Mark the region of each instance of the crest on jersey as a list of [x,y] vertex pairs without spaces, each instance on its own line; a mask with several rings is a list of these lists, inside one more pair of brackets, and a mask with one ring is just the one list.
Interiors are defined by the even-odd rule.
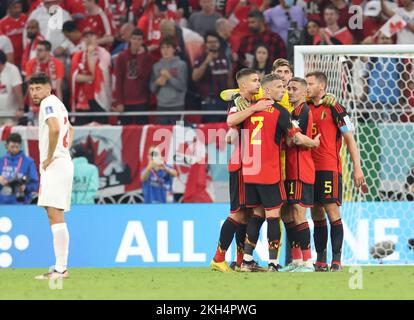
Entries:
[[53,112],[53,107],[51,106],[47,106],[45,109],[45,113],[48,114],[54,113]]
[[327,113],[325,109],[323,112],[322,110],[321,116],[321,120],[323,120],[327,118]]

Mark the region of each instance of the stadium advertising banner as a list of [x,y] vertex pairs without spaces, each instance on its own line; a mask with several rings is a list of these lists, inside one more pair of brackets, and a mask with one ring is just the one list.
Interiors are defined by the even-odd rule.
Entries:
[[[221,223],[226,217],[229,209],[227,204],[169,204],[167,205],[128,205],[74,206],[66,216],[70,235],[70,247],[69,266],[74,267],[203,267],[208,266],[216,248]],[[414,264],[414,251],[409,249],[407,240],[414,237],[414,220],[411,216],[414,212],[414,202],[392,202],[384,203],[371,203],[348,203],[343,206],[343,217],[345,236],[343,255],[343,264],[379,264],[378,260],[371,258],[370,249],[374,244],[387,240],[394,249],[388,257],[380,261],[385,264]],[[0,268],[47,267],[54,263],[51,231],[44,210],[35,206],[0,206]],[[263,265],[267,263],[266,227],[264,225],[259,243],[256,249],[256,257]],[[234,245],[229,251],[228,260],[234,259]],[[284,264],[284,251],[280,257]]]

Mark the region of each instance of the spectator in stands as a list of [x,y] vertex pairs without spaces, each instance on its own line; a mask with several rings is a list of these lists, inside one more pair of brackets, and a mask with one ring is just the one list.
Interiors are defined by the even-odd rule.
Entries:
[[320,23],[318,21],[314,20],[309,20],[301,34],[301,44],[304,45],[313,45],[315,36],[319,34],[320,27]]
[[340,28],[338,24],[339,16],[339,12],[337,8],[332,5],[328,5],[324,11],[324,21],[326,25],[326,28],[321,28],[319,35],[314,36],[314,44],[321,45],[348,45],[353,43],[353,38],[351,33],[347,27]]
[[414,0],[401,0],[402,7],[398,7],[393,10],[388,6],[384,0],[381,0],[382,11],[387,17],[391,17],[395,14],[397,14],[403,18],[407,24],[402,31],[397,32],[397,44],[414,44]]
[[270,58],[269,54],[269,50],[266,44],[261,44],[257,46],[255,51],[253,64],[252,68],[258,72],[261,80],[264,75],[269,74],[272,70],[272,61]]
[[216,31],[220,37],[220,50],[222,50],[230,61],[237,59],[236,57],[233,57],[233,54],[231,45],[229,41],[232,33],[232,29],[231,25],[228,20],[229,19],[221,18],[216,21],[215,25],[216,27]]
[[294,1],[286,0],[281,0],[279,5],[264,11],[265,20],[268,26],[271,31],[279,34],[287,45],[288,30],[290,26],[292,21],[297,22],[297,28],[301,30],[304,28],[307,21],[306,16],[302,8],[294,4]]
[[338,10],[339,15],[338,24],[340,28],[345,27],[349,27],[349,21],[353,14],[349,12],[349,1],[341,0],[331,0],[332,5],[336,7]]
[[56,55],[60,55],[65,54],[71,57],[75,53],[84,50],[84,44],[82,41],[82,34],[76,25],[75,21],[68,21],[63,24],[62,30],[66,39],[59,48],[55,50]]
[[[145,36],[142,30],[137,28],[133,32],[127,49],[126,49],[117,56],[115,67],[115,78],[116,88],[115,93],[116,107],[114,111],[120,112],[143,111],[148,111],[150,92],[149,85],[151,76],[152,64],[152,57],[145,49],[143,45]],[[127,117],[120,117],[121,124],[148,124],[148,116],[129,116]]]
[[6,54],[7,60],[8,62],[13,63],[14,63],[14,52],[12,43],[8,37],[4,35],[0,34],[0,50],[1,50]]
[[19,133],[11,133],[6,141],[6,147],[7,151],[6,155],[0,158],[0,204],[29,204],[33,196],[33,192],[37,192],[39,185],[39,179],[35,163],[33,159],[25,155],[21,149],[22,139]]
[[129,22],[126,23],[121,26],[120,31],[120,37],[119,41],[116,46],[112,51],[111,54],[113,58],[114,58],[120,54],[123,50],[127,49],[134,30],[135,28],[133,24]]
[[0,126],[7,124],[12,125],[16,124],[16,120],[18,121],[23,115],[24,108],[24,104],[22,90],[22,79],[18,68],[14,65],[8,62],[7,63],[7,58],[5,53],[0,50],[0,112],[6,112],[10,113],[15,114],[15,117],[5,118],[0,118]]
[[12,43],[13,47],[14,55],[14,62],[19,68],[22,60],[23,50],[23,36],[24,28],[26,23],[27,17],[26,15],[22,13],[22,4],[21,0],[8,0],[8,15],[0,20],[0,34],[2,33],[8,37]]
[[[202,98],[201,109],[204,111],[226,111],[227,108],[227,104],[219,98],[220,92],[225,89],[233,87],[232,74],[232,67],[231,62],[220,48],[220,39],[218,34],[212,30],[206,33],[205,38],[206,48],[199,58],[196,60],[192,74],[192,78],[196,85],[198,91]],[[202,119],[203,123],[218,122],[225,121],[227,115],[204,115]]]
[[[151,91],[156,94],[158,111],[180,111],[184,110],[185,104],[185,97],[187,90],[188,72],[186,63],[176,56],[175,57],[176,44],[173,38],[168,37],[164,39],[160,43],[162,59],[153,66],[151,81]],[[171,116],[157,116],[157,124],[173,124],[180,119],[180,116],[173,115]]]
[[149,7],[147,12],[138,20],[137,27],[143,31],[146,36],[145,43],[147,50],[151,53],[153,57],[153,61],[157,61],[161,58],[160,51],[160,44],[161,38],[160,27],[161,21],[165,19],[174,21],[175,17],[175,13],[168,9],[168,4],[166,0],[155,0],[153,4]]
[[145,169],[142,170],[141,175],[142,186],[144,199],[144,203],[167,203],[167,197],[168,193],[172,193],[172,178],[177,176],[177,171],[173,168],[165,164],[159,151],[155,146],[151,146],[148,151],[148,164]]
[[27,40],[23,53],[21,65],[21,68],[23,72],[28,61],[36,57],[36,50],[39,42],[45,39],[43,37],[40,33],[39,24],[37,20],[31,20],[27,22],[26,26],[26,30]]
[[286,58],[286,48],[283,39],[276,33],[269,31],[266,26],[263,14],[259,11],[251,11],[248,16],[248,25],[250,33],[242,39],[238,54],[239,68],[248,67],[252,67],[254,56],[254,51],[257,46],[262,43],[266,43],[269,47],[269,51],[271,59],[274,60],[278,58]]
[[99,171],[97,166],[91,163],[87,156],[85,148],[81,145],[76,145],[71,149],[72,159],[73,157],[74,172],[72,192],[71,201],[72,204],[94,204],[98,189],[99,189]]
[[[112,101],[111,78],[110,80],[111,66],[111,58],[109,52],[104,48],[97,45],[98,38],[92,29],[85,29],[83,36],[84,45],[85,49],[74,54],[72,58],[71,73],[71,92],[72,110],[79,112],[103,112],[110,111]],[[93,121],[101,123],[107,123],[107,117],[94,117],[77,117],[75,123],[80,125],[89,123]]]
[[199,2],[202,10],[192,13],[188,22],[188,27],[199,34],[204,37],[207,32],[215,29],[215,24],[218,19],[222,17],[221,14],[215,11],[215,0],[200,0]]
[[376,0],[367,2],[364,8],[363,27],[362,29],[357,29],[353,31],[354,36],[357,43],[363,42],[364,43],[367,38],[376,35],[378,31],[386,20],[382,18],[384,15],[382,14],[381,5],[380,1]]
[[[29,15],[28,21],[35,20],[39,23],[39,27],[41,35],[52,44],[52,53],[57,48],[64,42],[65,38],[63,34],[62,29],[63,23],[67,21],[72,19],[69,13],[65,10],[59,6],[61,2],[60,0],[43,0],[41,4]],[[59,10],[58,13],[53,12],[53,10]],[[51,28],[48,26],[56,26],[56,28]]]
[[62,100],[63,97],[62,92],[62,81],[64,77],[65,73],[64,66],[62,62],[58,59],[51,55],[51,44],[48,40],[43,40],[38,43],[36,51],[36,57],[28,61],[25,67],[25,73],[27,78],[30,78],[31,75],[41,72],[47,74],[51,80],[52,88],[52,93]]

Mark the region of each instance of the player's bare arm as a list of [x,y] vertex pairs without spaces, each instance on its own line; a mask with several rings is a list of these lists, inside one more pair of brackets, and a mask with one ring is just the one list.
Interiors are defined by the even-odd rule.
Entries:
[[365,183],[365,180],[361,165],[360,157],[358,148],[352,132],[345,132],[347,133],[343,133],[343,136],[345,141],[347,145],[347,148],[352,160],[354,169],[354,182],[356,187],[358,188],[362,187]]
[[296,145],[308,148],[315,148],[319,147],[320,143],[320,138],[321,134],[319,134],[313,139],[309,138],[308,136],[299,132],[295,134],[292,139],[290,139],[288,137],[288,146],[289,144],[289,140],[291,140],[292,143]]
[[263,99],[241,111],[234,113],[230,114],[227,118],[227,123],[229,127],[233,127],[238,125],[245,121],[246,119],[256,112],[259,112],[264,110],[272,106],[274,102],[273,100]]
[[55,152],[59,137],[60,130],[60,126],[57,118],[53,117],[52,117],[46,120],[49,130],[49,143],[47,159],[43,161],[42,166],[43,170],[46,170],[48,166],[52,163],[54,159],[53,156]]
[[74,137],[74,129],[72,125],[70,123],[69,126],[69,148],[68,146],[69,150],[72,146]]

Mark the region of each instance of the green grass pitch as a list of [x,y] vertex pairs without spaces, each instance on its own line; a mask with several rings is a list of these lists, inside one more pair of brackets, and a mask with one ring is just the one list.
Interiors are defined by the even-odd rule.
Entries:
[[34,276],[45,271],[41,269],[0,269],[0,299],[153,299],[160,300],[177,299],[181,300],[191,299],[227,299],[231,300],[244,299],[252,300],[269,299],[273,300],[278,299],[414,299],[414,266],[378,266],[376,267],[362,267],[362,289],[349,289],[350,278],[354,275],[349,272],[349,268],[344,268],[343,272],[337,273],[222,273],[211,271],[207,268],[150,268],[70,269],[70,279],[63,280],[63,289],[50,290],[48,281],[34,281]]

